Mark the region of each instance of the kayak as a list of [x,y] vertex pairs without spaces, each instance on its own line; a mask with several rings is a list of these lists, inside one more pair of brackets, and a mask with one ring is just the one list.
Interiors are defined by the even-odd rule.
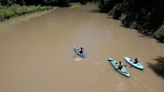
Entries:
[[122,67],[122,69],[118,69],[118,62],[115,60],[111,58],[108,59],[108,60],[111,64],[113,68],[121,74],[127,77],[130,77],[130,73],[129,72],[125,66]]
[[76,54],[84,58],[88,57],[87,56],[85,52],[81,53],[80,52],[80,48],[76,47],[75,49],[74,47],[74,52],[75,50]]
[[139,62],[135,64],[134,61],[134,59],[128,57],[124,57],[125,61],[134,67],[138,69],[143,70],[144,68],[144,66],[140,63]]

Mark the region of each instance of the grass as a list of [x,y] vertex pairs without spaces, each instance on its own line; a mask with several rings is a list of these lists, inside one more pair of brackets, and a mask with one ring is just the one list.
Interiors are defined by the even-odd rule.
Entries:
[[71,3],[71,7],[69,8],[78,8],[82,5],[79,3]]
[[48,10],[53,8],[49,6],[33,6],[35,5],[28,6],[24,6],[14,5],[12,6],[8,6],[10,7],[4,6],[0,6],[0,21],[3,21],[12,17],[23,15],[25,14],[34,12],[39,11]]

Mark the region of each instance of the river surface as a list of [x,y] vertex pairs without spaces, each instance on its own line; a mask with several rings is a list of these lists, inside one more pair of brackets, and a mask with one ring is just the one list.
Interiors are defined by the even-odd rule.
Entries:
[[[164,45],[151,38],[145,37],[140,34],[135,30],[122,27],[120,21],[114,20],[109,16],[105,14],[99,13],[96,10],[98,5],[89,5],[73,8],[59,8],[41,16],[34,17],[27,20],[18,21],[13,19],[0,23],[0,92],[164,92],[164,79],[155,73],[148,65],[149,63],[154,64],[158,61],[153,59],[160,57],[158,56],[164,57]],[[124,56],[137,57],[140,61],[145,66],[145,70],[143,71],[138,70],[132,67],[127,67],[131,74],[131,78],[127,78],[116,72],[107,60],[110,56],[111,57],[117,60],[121,60],[123,63],[128,65],[123,59]],[[80,58],[74,53],[73,48],[77,46],[82,46],[84,47],[88,57],[85,59]],[[15,22],[11,24],[14,20]]]

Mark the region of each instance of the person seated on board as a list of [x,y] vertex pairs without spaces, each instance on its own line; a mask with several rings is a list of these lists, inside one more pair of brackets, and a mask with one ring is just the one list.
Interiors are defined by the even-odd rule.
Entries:
[[82,47],[80,47],[79,52],[80,54],[84,53],[84,48]]
[[123,68],[123,64],[122,66],[121,61],[119,61],[118,68],[119,69],[121,70]]
[[137,58],[135,58],[133,62],[135,64],[137,64],[139,62]]
[[[119,61],[119,65],[116,61],[116,65],[119,67],[117,68],[121,70],[123,68],[123,64],[122,66],[121,61]],[[109,57],[108,61],[112,61],[114,59],[110,58]]]
[[135,64],[137,64],[139,62],[137,58],[129,60]]

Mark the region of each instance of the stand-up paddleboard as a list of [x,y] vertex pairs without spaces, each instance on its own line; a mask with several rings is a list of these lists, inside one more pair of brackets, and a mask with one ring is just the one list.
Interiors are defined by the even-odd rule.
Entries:
[[134,63],[135,60],[131,58],[127,57],[124,57],[125,61],[134,67],[138,69],[143,70],[144,68],[144,66],[138,62],[136,63]]
[[80,48],[76,47],[75,49],[74,47],[74,52],[75,50],[76,54],[84,58],[88,57],[87,56],[85,52],[81,53],[80,52]]
[[130,74],[124,65],[122,68],[123,69],[118,69],[118,65],[117,61],[111,58],[108,59],[108,60],[116,71],[117,71],[121,74],[127,77],[130,77]]

